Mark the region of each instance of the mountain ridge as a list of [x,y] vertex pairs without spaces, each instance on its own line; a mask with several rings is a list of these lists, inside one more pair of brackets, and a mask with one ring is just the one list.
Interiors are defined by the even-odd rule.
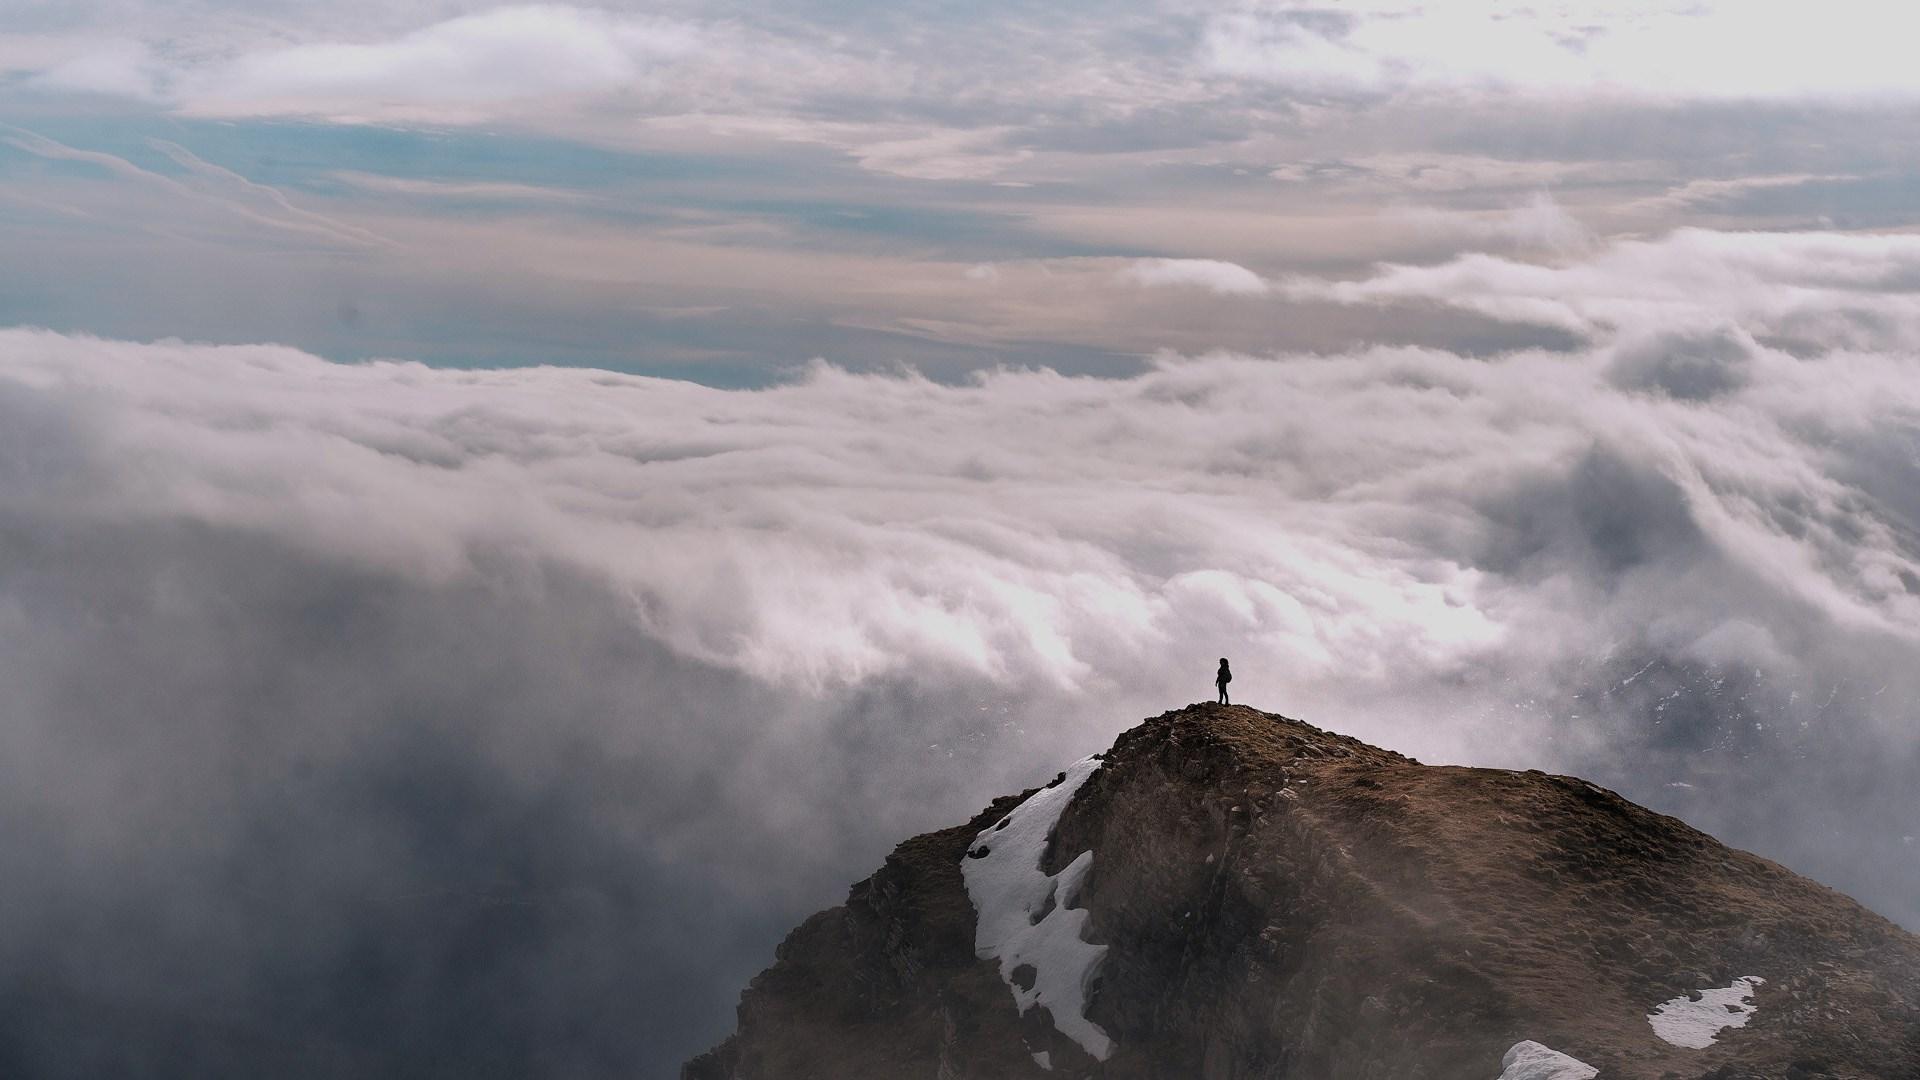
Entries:
[[1920,941],[1840,894],[1577,777],[1424,764],[1296,720],[1243,707],[1201,704],[1155,716],[1121,735],[1051,812],[1035,863],[1002,894],[1027,905],[1035,928],[1068,913],[1090,963],[1077,999],[1052,958],[1002,912],[982,914],[978,879],[1029,803],[1067,780],[995,801],[968,823],[907,840],[839,906],[802,922],[742,996],[737,1033],[683,1069],[686,1080],[828,1077],[1230,1077],[1704,1080],[1920,1077]]

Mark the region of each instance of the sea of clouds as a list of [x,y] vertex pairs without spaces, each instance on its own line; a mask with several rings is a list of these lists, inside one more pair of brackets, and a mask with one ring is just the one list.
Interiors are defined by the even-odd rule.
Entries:
[[1210,696],[1214,659],[1233,658],[1236,698],[1436,761],[1577,771],[1847,890],[1907,926],[1920,926],[1914,695],[1920,684],[1920,380],[1915,377],[1920,237],[1684,232],[1599,245],[1542,265],[1479,254],[1342,281],[1293,278],[1242,288],[1315,304],[1445,307],[1566,331],[1579,347],[1484,356],[1368,345],[1318,355],[1165,355],[1125,379],[1001,369],[954,383],[816,365],[787,383],[741,391],[562,367],[460,372],[401,362],[340,365],[285,347],[118,342],[23,328],[0,331],[0,818],[11,823],[0,851],[0,988],[14,1004],[1,1071],[80,1075],[165,1044],[183,1073],[240,1060],[326,1070],[660,1075],[727,1029],[732,998],[786,928],[872,869],[891,843],[1046,778],[1144,716]]

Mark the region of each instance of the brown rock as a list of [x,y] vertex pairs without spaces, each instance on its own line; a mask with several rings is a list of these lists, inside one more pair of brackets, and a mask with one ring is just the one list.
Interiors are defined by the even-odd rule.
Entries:
[[[1272,714],[1209,703],[1161,715],[1122,735],[1063,815],[1043,866],[1052,873],[1089,848],[1096,854],[1083,896],[1093,939],[1109,945],[1087,1012],[1117,1043],[1108,1061],[1096,1062],[1054,1029],[1043,1006],[1020,1015],[994,964],[973,955],[974,913],[959,869],[970,842],[1025,798],[1001,798],[968,824],[906,841],[843,905],[805,921],[743,994],[737,1034],[684,1068],[684,1080],[989,1080],[1048,1077],[1358,1080],[1495,1080],[1508,1047],[1530,1038],[1600,1068],[1601,1080],[1920,1079],[1920,941],[1835,892],[1575,777],[1431,766]],[[1658,1003],[1745,975],[1765,977],[1751,1022],[1698,1051],[1658,1040],[1644,1017]]]

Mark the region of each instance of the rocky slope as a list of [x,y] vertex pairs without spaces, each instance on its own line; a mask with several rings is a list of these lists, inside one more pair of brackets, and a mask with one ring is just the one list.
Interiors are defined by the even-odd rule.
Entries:
[[803,922],[741,998],[738,1033],[685,1067],[684,1080],[962,1080],[1022,1077],[1566,1080],[1920,1079],[1920,941],[1835,892],[1575,777],[1431,766],[1250,707],[1199,705],[1150,719],[1046,788],[997,800],[970,823],[908,840],[840,906]]

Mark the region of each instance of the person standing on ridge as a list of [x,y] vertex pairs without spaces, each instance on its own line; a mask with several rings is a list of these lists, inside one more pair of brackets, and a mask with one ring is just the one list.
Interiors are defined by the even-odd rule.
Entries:
[[1218,689],[1218,703],[1223,705],[1230,704],[1227,687],[1231,680],[1232,676],[1227,658],[1220,658],[1216,680],[1216,685]]

